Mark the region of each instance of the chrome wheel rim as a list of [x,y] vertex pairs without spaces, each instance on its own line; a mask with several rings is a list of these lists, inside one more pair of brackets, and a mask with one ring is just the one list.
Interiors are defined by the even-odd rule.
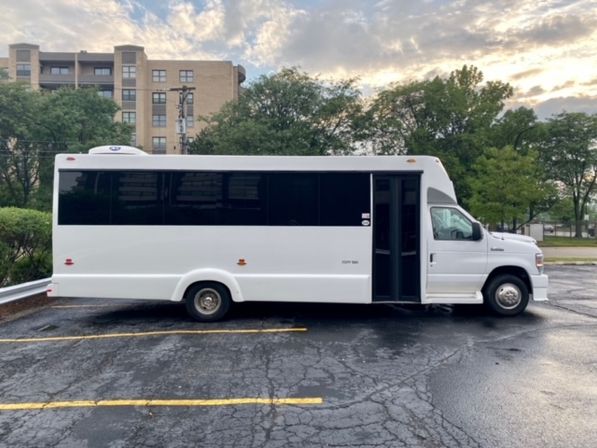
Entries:
[[520,289],[517,285],[510,283],[504,283],[498,287],[495,293],[495,297],[496,301],[501,308],[509,310],[517,307],[521,302],[522,298],[522,294]]
[[216,290],[209,288],[204,288],[197,293],[194,298],[194,306],[201,314],[206,315],[211,315],[217,312],[221,305],[222,301],[220,294]]

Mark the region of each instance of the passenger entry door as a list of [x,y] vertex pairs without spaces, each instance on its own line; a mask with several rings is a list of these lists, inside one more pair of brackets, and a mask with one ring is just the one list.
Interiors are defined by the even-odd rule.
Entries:
[[473,228],[471,220],[455,207],[443,206],[433,206],[430,208],[431,230],[432,234],[429,239],[428,250],[427,293],[436,296],[461,294],[463,298],[474,298],[475,292],[481,289],[485,278],[487,267],[487,237],[477,241],[473,241]]
[[407,174],[373,175],[374,199],[373,222],[373,301],[397,301],[420,302],[420,196],[419,189],[421,176],[417,173]]

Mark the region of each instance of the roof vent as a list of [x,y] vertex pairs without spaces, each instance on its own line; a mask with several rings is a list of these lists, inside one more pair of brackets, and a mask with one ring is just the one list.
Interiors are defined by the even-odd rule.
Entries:
[[148,155],[147,153],[137,148],[129,146],[119,145],[106,145],[92,148],[87,152],[90,154],[112,154],[135,155]]

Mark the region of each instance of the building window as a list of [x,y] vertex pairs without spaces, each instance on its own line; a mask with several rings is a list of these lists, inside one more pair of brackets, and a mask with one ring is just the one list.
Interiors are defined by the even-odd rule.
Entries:
[[17,64],[16,67],[16,75],[19,76],[30,76],[31,74],[31,64]]
[[110,76],[112,73],[112,69],[109,67],[94,67],[94,75],[97,76]]
[[98,93],[100,96],[111,99],[113,98],[113,91],[111,90],[99,90]]
[[53,75],[66,75],[70,73],[69,67],[63,66],[53,66],[52,68],[51,66],[50,73]]
[[189,128],[193,128],[195,120],[194,121],[194,116],[190,115],[192,116],[186,116],[186,127]]
[[164,92],[153,92],[152,95],[152,104],[165,104],[166,102],[166,93]]
[[126,112],[122,112],[123,123],[131,124],[132,125],[136,124],[136,112],[128,112],[124,111]]
[[152,118],[152,126],[155,127],[166,127],[167,119],[166,120],[166,115],[153,115]]
[[136,79],[136,66],[134,65],[123,65],[122,67],[123,75],[122,75],[124,79]]
[[123,89],[122,92],[122,100],[125,101],[129,101],[133,102],[136,101],[136,90],[134,89]]
[[154,70],[152,70],[152,81],[155,82],[166,82],[166,70],[158,69]]
[[130,142],[131,146],[136,146],[137,144],[136,133],[134,132],[132,133],[131,134],[131,140]]
[[186,103],[189,105],[193,105],[193,93],[191,92],[192,93],[188,93],[186,99]]
[[152,148],[154,153],[165,153],[166,151],[166,137],[152,137]]
[[180,70],[179,74],[180,76],[180,82],[193,82],[193,70]]

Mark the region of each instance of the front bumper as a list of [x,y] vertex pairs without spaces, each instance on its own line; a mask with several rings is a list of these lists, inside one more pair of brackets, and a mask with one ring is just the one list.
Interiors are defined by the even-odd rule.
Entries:
[[531,280],[533,291],[533,301],[547,301],[548,299],[547,295],[548,283],[548,276],[544,274],[539,275],[531,275]]

